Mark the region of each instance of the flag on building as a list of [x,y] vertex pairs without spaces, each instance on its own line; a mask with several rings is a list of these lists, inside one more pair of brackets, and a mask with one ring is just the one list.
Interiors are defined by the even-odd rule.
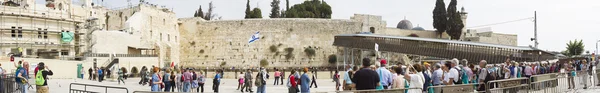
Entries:
[[258,40],[259,38],[259,32],[256,32],[254,35],[253,34],[249,40],[248,44],[252,43],[253,42]]

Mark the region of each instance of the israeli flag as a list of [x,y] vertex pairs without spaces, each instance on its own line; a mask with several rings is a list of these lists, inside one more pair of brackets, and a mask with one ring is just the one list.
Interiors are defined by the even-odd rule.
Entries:
[[251,43],[258,40],[260,36],[259,37],[259,32],[256,32],[255,34],[250,37],[252,38],[250,38],[248,43],[250,44]]
[[375,48],[374,46],[375,51],[378,51],[379,50],[379,46],[376,42],[375,44]]

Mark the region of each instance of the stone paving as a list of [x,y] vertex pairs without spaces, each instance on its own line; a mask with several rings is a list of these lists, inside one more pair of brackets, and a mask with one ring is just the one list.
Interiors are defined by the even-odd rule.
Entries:
[[[150,87],[148,85],[144,86],[138,84],[140,78],[130,78],[127,80],[125,80],[126,84],[119,84],[115,81],[109,80],[101,82],[88,80],[78,79],[52,79],[48,81],[49,83],[50,93],[69,93],[69,87],[70,83],[77,83],[90,84],[107,86],[124,87],[129,88],[129,93],[133,93],[135,91],[150,91]],[[331,92],[335,91],[335,86],[331,79],[317,79],[318,88],[311,88],[311,92]],[[222,83],[220,87],[220,93],[242,93],[238,90],[236,90],[237,86],[237,80],[233,79],[222,79]],[[267,83],[268,83],[266,89],[268,93],[281,93],[288,92],[284,81],[284,85],[273,85],[273,79],[269,79]],[[107,89],[96,87],[87,86],[87,90],[91,90],[96,92],[105,93],[126,93],[126,91],[117,89]],[[212,86],[212,82],[207,82],[204,87],[206,92],[210,93],[213,92],[211,88]],[[72,87],[80,90],[84,90],[84,86],[74,85]],[[29,90],[29,93],[35,93],[35,88]],[[256,87],[254,87],[253,90],[256,91]],[[206,80],[212,80],[211,78]]]

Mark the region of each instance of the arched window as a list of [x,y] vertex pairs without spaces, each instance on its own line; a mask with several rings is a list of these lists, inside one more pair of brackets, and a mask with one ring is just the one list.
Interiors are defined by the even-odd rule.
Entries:
[[62,10],[63,8],[62,2],[61,4],[60,2],[58,6],[59,10]]

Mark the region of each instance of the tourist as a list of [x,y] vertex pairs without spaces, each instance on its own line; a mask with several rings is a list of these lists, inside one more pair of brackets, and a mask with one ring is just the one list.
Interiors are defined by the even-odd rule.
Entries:
[[393,83],[391,87],[393,89],[403,89],[408,88],[407,82],[404,77],[404,73],[400,73],[403,72],[402,69],[403,71],[402,67],[395,67],[394,69],[393,67],[395,74],[396,72],[397,78],[394,78]]
[[162,76],[164,77],[163,80],[165,86],[164,91],[165,92],[170,92],[171,90],[171,85],[173,84],[171,84],[173,80],[171,78],[171,71],[170,69],[166,69],[166,73]]
[[581,68],[581,72],[582,72],[584,73],[579,73],[582,75],[583,75],[580,80],[583,80],[580,82],[582,82],[584,87],[583,88],[583,89],[587,89],[588,84],[586,83],[591,81],[588,80],[589,76],[588,78],[588,73],[587,73],[584,71],[588,71],[588,66],[589,68],[588,62],[586,60],[582,60],[581,65],[580,63]]
[[462,63],[464,65],[460,65],[463,67],[459,67],[462,69],[460,70],[459,71],[460,77],[458,77],[462,80],[460,81],[461,83],[459,84],[469,84],[469,80],[473,79],[470,77],[473,76],[474,76],[472,70],[472,68],[471,70],[468,66],[467,68],[468,60],[464,59],[463,58]]
[[[53,75],[53,72],[42,62],[40,62],[37,67],[40,71],[36,73],[36,89],[37,93],[49,93],[49,89],[47,85],[48,85],[47,81],[48,79],[48,75]],[[23,89],[26,90],[28,89]]]
[[[197,89],[196,88],[197,92],[199,92],[203,93],[204,91],[205,77],[202,73],[202,71],[200,71],[199,70],[197,79],[198,83],[199,87],[198,88],[200,89]],[[199,90],[201,91],[199,91],[197,90]]]
[[98,68],[98,81],[101,82],[103,81],[104,74],[103,71],[104,68],[102,66],[99,70]]
[[290,75],[288,77],[287,85],[288,89],[288,93],[297,93],[301,90],[298,89],[297,83],[298,84],[295,74],[296,74],[295,70],[292,70]]
[[281,69],[281,74],[280,76],[281,78],[280,77],[281,81],[280,85],[283,85],[283,83],[285,75],[285,68],[283,69]]
[[[83,71],[85,71],[83,66],[80,70],[80,76],[82,79],[86,79],[84,77],[85,72]],[[37,66],[36,69],[38,69]]]
[[[443,85],[441,84],[443,84],[442,79],[443,81],[442,75],[443,77],[444,71],[443,72],[442,68],[441,64],[436,64],[434,67],[435,70],[432,75],[432,80],[433,86]],[[400,70],[402,70],[401,68]]]
[[426,62],[424,62],[423,65],[424,68],[421,70],[423,70],[421,74],[422,75],[423,75],[424,80],[422,90],[423,92],[427,92],[429,90],[429,86],[432,86],[432,83],[430,70],[429,67],[430,69],[430,64]]
[[376,69],[376,71],[379,75],[381,80],[380,79],[381,87],[382,85],[384,89],[388,89],[388,86],[391,84],[392,80],[392,75],[389,70],[386,69],[386,67],[387,63],[385,59],[380,59],[380,64],[375,64],[380,68]]
[[89,80],[92,80],[93,76],[93,74],[92,76],[93,71],[91,66],[88,70],[89,76]]
[[160,77],[158,74],[159,68],[154,67],[153,70],[152,78],[151,81],[153,82],[150,82],[151,90],[153,92],[160,92],[160,86],[159,88],[160,84],[164,83],[160,80],[159,76]]
[[308,74],[308,68],[304,68],[303,71],[304,72],[300,78],[300,90],[301,88],[300,92],[303,93],[308,93],[310,92],[310,88],[312,88],[308,85],[311,80],[308,75],[307,72]]
[[344,78],[344,82],[343,80],[344,86],[342,87],[343,89],[344,90],[351,90],[352,88],[352,86],[351,86],[353,83],[351,79],[353,72],[353,70],[350,65],[348,65],[345,67],[349,69],[345,72]]
[[410,72],[404,74],[404,78],[408,81],[409,88],[414,88],[411,90],[412,89],[409,89],[409,93],[419,93],[423,91],[421,90],[416,90],[415,88],[420,89],[424,88],[423,87],[424,81],[425,81],[423,77],[424,77],[422,73],[422,66],[418,64],[415,64],[411,67],[414,69],[410,69],[406,68],[408,69],[406,70]]
[[[250,69],[249,68],[245,74],[245,78],[244,76],[245,82],[244,88],[247,89],[244,91],[249,92],[255,92],[253,91],[252,90],[252,84],[253,86],[252,78],[253,80],[252,74],[252,70]],[[244,90],[243,88],[242,91]]]
[[[477,91],[485,91],[486,85],[487,84],[489,83],[487,82],[491,80],[491,76],[488,75],[488,70],[486,66],[487,65],[487,61],[485,60],[481,60],[479,63],[480,70],[478,71],[478,75],[479,79],[478,80],[479,86],[477,87]],[[491,86],[490,84],[489,86]]]
[[170,82],[170,91],[166,91],[169,92],[174,92],[174,91],[176,88],[176,83],[175,85],[176,77],[175,71],[176,73],[175,69],[170,68],[171,71],[169,79],[170,79],[169,84]]
[[186,69],[179,68],[179,70],[177,70],[177,73],[175,79],[176,88],[178,91],[176,92],[183,92],[183,81],[182,77],[183,79],[183,74],[185,70]]
[[524,71],[524,76],[528,78],[530,78],[533,74],[533,67],[532,69],[531,65],[526,65]]
[[183,87],[182,86],[183,90],[181,91],[186,92],[190,92],[192,77],[192,73],[189,71],[192,70],[188,68],[187,70],[186,68],[183,74],[182,73]]
[[[27,93],[27,85],[29,77],[27,73],[28,73],[26,69],[27,68],[28,68],[26,61],[25,63],[24,61],[23,66],[17,66],[16,75],[17,76],[15,80],[19,88],[17,89],[21,89],[21,93]],[[21,61],[20,62],[21,64]]]
[[339,77],[339,72],[336,70],[333,76],[334,81],[335,83],[336,89],[334,90],[339,91],[340,85],[339,81],[340,75]]
[[379,75],[373,70],[369,69],[370,63],[370,59],[368,58],[363,58],[363,64],[362,62],[363,68],[359,70],[354,73],[354,77],[352,80],[352,82],[356,84],[356,90],[366,90],[375,89],[375,88],[378,84],[379,81],[380,83]]
[[243,90],[244,80],[244,73],[243,72],[239,72],[241,73],[237,76],[238,80],[238,86],[236,90],[239,90],[241,87]]
[[146,72],[145,72],[147,68],[145,67],[147,66],[143,66],[140,71],[140,76],[141,80],[139,82],[140,85],[145,85],[146,84],[145,81],[147,81],[146,78]]
[[266,93],[266,82],[268,75],[268,73],[267,73],[265,68],[263,67],[261,67],[259,72],[257,74],[255,84],[257,87],[257,93]]
[[452,65],[451,61],[447,61],[442,68],[443,70],[443,76],[442,74],[443,81],[443,85],[454,85],[454,78],[451,74],[453,73],[450,73]]
[[312,76],[312,80],[310,84],[310,87],[311,89],[314,83],[316,89],[318,86],[316,81],[317,73],[316,68],[313,67],[311,70],[312,70],[312,74],[311,72]]
[[199,86],[198,83],[197,77],[198,77],[196,72],[195,72],[193,68],[191,70],[192,75],[192,79],[191,84],[190,92],[193,92],[194,90],[199,91],[197,90]]
[[118,72],[118,77],[117,81],[119,85],[121,81],[122,82],[123,82],[124,85],[125,83],[123,79],[124,75],[124,74],[122,70],[123,69],[119,69]]
[[[281,79],[279,79],[281,76],[281,72],[279,72],[279,70],[275,68],[274,76],[275,76],[274,84],[273,85],[279,84],[278,83],[278,81]],[[281,82],[283,82],[282,80]]]
[[220,69],[216,71],[215,74],[215,75],[213,79],[213,88],[211,89],[213,89],[215,93],[218,93],[219,91],[220,80],[222,77],[222,69],[221,71]]

